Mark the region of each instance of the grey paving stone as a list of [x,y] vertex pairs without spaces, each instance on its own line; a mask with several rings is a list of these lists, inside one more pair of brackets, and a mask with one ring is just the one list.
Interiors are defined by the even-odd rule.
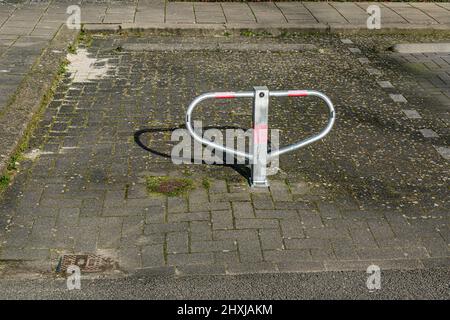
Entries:
[[391,83],[390,81],[377,81],[377,83],[378,83],[380,87],[388,89],[389,88],[394,88],[394,87]]
[[235,201],[231,202],[232,206],[233,214],[235,218],[255,218],[255,216],[252,204],[249,202],[233,202]]
[[190,222],[190,231],[191,241],[205,241],[212,240],[212,224],[208,221],[194,221]]
[[214,180],[210,182],[209,192],[212,194],[214,193],[218,193],[223,194],[228,192],[227,184],[226,181],[222,180]]
[[50,253],[49,249],[25,248],[23,249],[11,247],[9,248],[3,248],[0,253],[0,259],[3,260],[44,260],[48,259]]
[[421,242],[426,249],[430,257],[434,258],[435,257],[444,257],[448,256],[450,249],[448,244],[441,238],[424,238],[420,240],[422,241]]
[[425,259],[430,257],[425,247],[411,247],[407,248],[403,248],[403,251],[405,258],[414,259]]
[[256,21],[255,17],[252,12],[250,8],[247,4],[241,3],[223,3],[222,6],[226,19],[228,23],[255,23]]
[[358,255],[351,240],[344,240],[341,239],[337,240],[331,240],[333,251],[335,255],[338,260],[356,260],[358,259]]
[[219,229],[233,229],[233,219],[232,212],[230,211],[211,211],[211,218],[212,226],[214,230]]
[[241,193],[235,193],[215,194],[211,194],[210,197],[211,202],[233,201],[250,201],[250,195],[249,193],[245,193],[239,192]]
[[405,258],[404,251],[398,248],[363,248],[365,249],[361,249],[357,250],[359,257],[363,260],[379,260],[400,259]]
[[383,221],[368,221],[368,224],[371,232],[374,237],[377,241],[382,239],[391,238],[395,238],[395,235],[390,226],[387,222]]
[[277,267],[274,263],[268,262],[259,262],[255,263],[247,264],[238,263],[240,264],[234,263],[227,264],[226,269],[226,273],[231,275],[238,274],[242,274],[265,273],[273,273],[277,271]]
[[258,198],[257,199],[253,199],[253,205],[255,209],[272,209],[274,208],[274,204],[271,198]]
[[225,266],[224,264],[220,264],[204,265],[199,264],[197,265],[193,265],[177,266],[176,269],[176,274],[179,275],[224,275],[226,271],[225,270]]
[[319,249],[315,248],[310,249],[310,253],[312,257],[313,260],[318,261],[325,261],[336,260],[336,257],[334,251],[331,247],[329,247],[324,249],[320,248]]
[[169,254],[167,257],[167,261],[168,265],[173,265],[178,266],[198,264],[204,264],[209,265],[214,263],[214,258],[213,253],[188,253],[186,254]]
[[191,221],[209,221],[210,219],[210,213],[208,212],[191,212],[189,213],[185,213],[169,214],[168,217],[168,222],[181,222],[186,221],[184,222]]
[[302,195],[308,193],[310,190],[310,186],[305,182],[290,182],[289,185],[290,190],[292,194],[297,195]]
[[166,238],[167,244],[167,253],[188,253],[189,249],[188,247],[189,239],[188,232],[175,232],[171,233],[168,233]]
[[103,208],[102,212],[102,216],[107,217],[120,217],[133,215],[137,215],[142,213],[142,210],[136,209],[136,208],[116,207],[111,207],[109,208]]
[[279,219],[295,219],[299,217],[297,211],[295,210],[255,210],[256,217],[258,218]]
[[299,250],[264,250],[264,257],[265,261],[276,262],[301,261],[310,261],[312,258],[310,252],[310,250],[305,249],[301,249]]
[[221,5],[217,3],[194,3],[194,7],[195,15],[197,23],[225,23],[226,21]]
[[142,255],[142,265],[144,268],[147,267],[156,267],[163,266],[165,265],[164,256],[164,251],[162,243],[161,245],[154,245],[144,246],[141,251]]
[[325,261],[324,264],[327,271],[335,271],[339,270],[350,271],[355,270],[366,271],[369,266],[373,264],[379,266],[381,270],[388,270],[392,269],[401,270],[412,270],[423,269],[423,266],[419,260],[412,260],[398,259],[396,260],[378,260],[356,261]]
[[214,256],[214,260],[216,264],[236,264],[240,263],[239,258],[238,252],[236,251],[229,251],[225,252],[213,252]]
[[203,202],[205,203],[191,204],[190,203],[189,210],[192,212],[197,212],[215,210],[217,211],[222,210],[230,210],[231,206],[229,202]]
[[291,201],[293,200],[288,185],[283,181],[271,181],[270,190],[272,197],[273,201]]
[[258,235],[247,240],[238,239],[238,249],[240,261],[242,263],[252,263],[259,262],[263,260],[262,251]]
[[188,229],[188,223],[186,222],[178,222],[176,223],[169,223],[153,224],[149,224],[145,225],[144,232],[144,234],[160,233],[173,232],[187,231]]
[[191,251],[194,252],[223,252],[232,251],[236,250],[236,244],[234,240],[222,240],[218,241],[193,241],[191,244]]
[[284,246],[280,230],[274,229],[262,229],[259,231],[259,235],[261,243],[263,250],[278,249],[284,249]]
[[142,267],[142,255],[140,249],[136,247],[130,247],[132,248],[128,248],[120,249],[118,253],[118,262],[120,267],[126,270],[128,270],[133,271]]
[[[164,223],[166,214],[165,211],[165,207],[161,206],[162,207],[152,207],[144,208],[143,214],[145,215],[145,219],[146,223],[150,224],[153,223]],[[171,222],[173,221],[168,221]]]
[[235,220],[236,228],[239,229],[253,229],[272,228],[278,228],[278,221],[275,219],[237,219]]
[[277,269],[281,272],[316,272],[325,271],[325,267],[324,267],[322,262],[312,261],[288,261],[286,262],[278,262],[277,265]]
[[280,222],[281,232],[283,237],[286,238],[303,238],[305,237],[304,230],[301,223],[300,219],[289,219],[287,220],[281,220]]
[[14,226],[10,228],[8,233],[4,235],[5,239],[4,247],[23,248],[28,242],[29,244],[29,236],[31,232],[31,225],[30,227],[20,226]]
[[330,243],[327,239],[307,238],[305,239],[285,239],[286,248],[289,250],[294,249],[308,249],[317,248],[326,249],[330,247]]
[[362,229],[356,228],[354,229],[350,229],[350,231],[351,237],[354,243],[357,247],[369,248],[373,248],[377,247],[377,245],[373,236],[367,229]]
[[168,206],[167,209],[169,213],[178,213],[187,212],[188,210],[187,202],[185,198],[183,197],[169,197],[167,201]]
[[299,212],[301,219],[303,227],[304,226],[308,228],[319,228],[323,227],[323,221],[320,215],[317,213],[313,211],[301,211]]
[[330,23],[347,23],[348,21],[333,7],[328,3],[323,3],[305,2],[304,5],[312,14],[319,22]]
[[283,23],[287,23],[285,18],[277,6],[273,3],[268,2],[266,3],[260,3],[256,2],[252,3],[248,3],[258,23],[266,23],[270,24]]
[[434,258],[430,259],[422,259],[421,261],[425,267],[426,268],[447,268],[450,262],[450,258]]
[[190,192],[188,198],[190,206],[191,205],[194,203],[201,203],[208,202],[209,200],[207,191],[203,189],[196,189]]
[[332,4],[332,5],[345,19],[351,23],[360,24],[366,24],[368,14],[367,14],[366,10],[363,9],[358,6],[354,3],[339,3],[337,2]]
[[[153,198],[147,198],[131,199],[127,199],[126,204],[127,207],[136,208],[143,208],[160,207],[164,205],[165,204],[165,200],[160,198],[155,198],[151,197]],[[173,211],[173,206],[172,209]]]

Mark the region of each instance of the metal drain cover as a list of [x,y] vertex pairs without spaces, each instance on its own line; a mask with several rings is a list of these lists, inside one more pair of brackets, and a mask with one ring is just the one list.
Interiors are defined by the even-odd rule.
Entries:
[[112,259],[103,257],[98,255],[90,254],[86,254],[82,255],[64,255],[61,257],[56,271],[59,272],[65,273],[68,267],[72,265],[78,266],[81,272],[89,273],[102,272],[114,268],[114,263]]

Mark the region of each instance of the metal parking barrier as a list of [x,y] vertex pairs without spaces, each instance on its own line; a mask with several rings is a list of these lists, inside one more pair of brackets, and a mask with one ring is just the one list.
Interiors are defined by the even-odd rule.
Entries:
[[[263,86],[257,86],[253,91],[243,92],[217,92],[205,93],[195,98],[190,104],[186,113],[186,126],[191,136],[197,141],[203,144],[233,155],[243,157],[251,162],[251,175],[250,182],[253,187],[268,187],[268,183],[266,171],[268,162],[281,155],[308,145],[323,138],[329,133],[333,126],[335,121],[335,112],[334,107],[331,101],[327,96],[320,92],[311,90],[297,90],[269,91],[267,87]],[[201,102],[208,99],[234,99],[236,98],[253,98],[253,140],[251,146],[251,153],[248,153],[226,147],[209,140],[205,139],[197,134],[193,129],[191,115],[196,106]],[[295,143],[270,152],[267,151],[268,135],[268,110],[270,97],[303,97],[306,96],[313,96],[318,97],[324,100],[329,110],[328,122],[326,126],[317,134]]]

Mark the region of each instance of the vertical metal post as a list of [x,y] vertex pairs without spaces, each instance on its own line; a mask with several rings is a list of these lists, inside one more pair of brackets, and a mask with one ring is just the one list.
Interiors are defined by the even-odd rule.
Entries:
[[267,158],[268,122],[269,92],[268,88],[265,86],[258,86],[254,88],[253,122],[253,137],[252,150],[253,160],[251,166],[251,185],[254,187],[261,187],[268,186],[268,182],[266,176]]

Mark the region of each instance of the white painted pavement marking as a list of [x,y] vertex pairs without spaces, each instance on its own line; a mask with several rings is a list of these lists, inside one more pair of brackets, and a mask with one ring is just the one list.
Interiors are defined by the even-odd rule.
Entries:
[[350,52],[355,53],[361,53],[361,50],[358,48],[348,48]]
[[391,81],[377,81],[377,83],[378,83],[380,87],[385,88],[394,88],[394,86],[389,82]]
[[362,64],[366,64],[370,63],[370,60],[368,58],[364,57],[360,57],[359,59],[358,57],[358,61]]
[[366,68],[367,72],[371,75],[380,75],[383,73],[379,70],[374,68]]
[[420,131],[422,135],[426,138],[438,138],[439,136],[434,130],[430,129],[422,129],[418,130]]
[[448,147],[437,146],[433,146],[436,150],[444,159],[449,160],[450,160],[450,148]]
[[407,101],[405,97],[401,94],[389,94],[389,95],[394,102],[403,103],[407,103]]
[[406,115],[409,119],[420,119],[422,118],[419,113],[415,110],[414,109],[410,109],[410,110],[405,109],[401,111]]

